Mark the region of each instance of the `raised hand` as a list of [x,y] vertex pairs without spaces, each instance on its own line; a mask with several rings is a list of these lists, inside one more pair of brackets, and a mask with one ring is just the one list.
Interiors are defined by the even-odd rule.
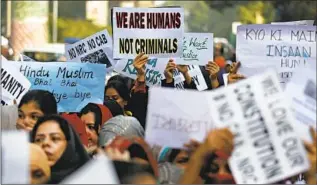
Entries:
[[171,83],[173,80],[173,72],[176,68],[176,65],[174,61],[172,60],[174,59],[170,59],[168,62],[164,71],[164,73],[166,80],[167,83]]

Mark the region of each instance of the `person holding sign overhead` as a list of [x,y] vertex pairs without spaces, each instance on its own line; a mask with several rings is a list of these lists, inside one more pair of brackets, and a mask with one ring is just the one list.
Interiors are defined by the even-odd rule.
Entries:
[[28,92],[22,97],[22,98],[18,106],[18,118],[16,123],[16,127],[18,130],[22,130],[31,131],[39,118],[45,116],[43,115],[57,114],[57,103],[55,98],[53,94],[48,91],[42,90],[32,90]]

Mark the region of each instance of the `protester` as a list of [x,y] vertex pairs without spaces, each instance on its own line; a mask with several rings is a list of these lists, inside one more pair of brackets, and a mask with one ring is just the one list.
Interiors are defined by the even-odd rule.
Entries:
[[51,168],[51,177],[49,183],[53,184],[61,182],[63,179],[75,171],[83,165],[90,159],[80,140],[77,134],[67,121],[59,116],[55,115],[49,115],[43,117],[38,120],[32,131],[31,136],[31,142],[36,144],[42,148],[46,154],[48,158],[49,164]]
[[110,100],[105,100],[104,102],[104,106],[105,106],[110,110],[113,117],[117,116],[118,115],[124,115],[123,109],[122,109],[118,103],[114,100],[108,99]]
[[30,144],[30,183],[33,184],[44,184],[48,182],[50,178],[51,173],[49,164],[47,156],[43,150],[42,149],[42,148],[35,144]]
[[32,90],[28,92],[22,97],[22,98],[18,106],[18,117],[16,125],[16,127],[18,130],[22,129],[27,131],[31,131],[38,119],[44,116],[44,115],[57,114],[57,103],[55,98],[53,94],[48,91],[42,90]]

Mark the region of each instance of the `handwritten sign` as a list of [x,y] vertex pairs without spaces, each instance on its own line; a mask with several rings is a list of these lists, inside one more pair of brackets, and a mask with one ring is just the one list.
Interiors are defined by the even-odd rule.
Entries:
[[273,22],[270,24],[277,25],[302,25],[313,26],[314,22],[314,20],[301,20],[299,21],[282,22]]
[[111,161],[107,158],[105,154],[99,154],[92,160],[91,160],[81,168],[79,170],[72,174],[64,180],[61,184],[119,184],[119,181],[114,167]]
[[113,29],[114,49],[114,58],[116,59],[123,58],[128,59],[136,57],[140,53],[142,52],[156,58],[181,57],[182,53],[182,49],[184,22],[184,12],[183,8],[123,8],[115,7],[112,14],[113,18],[112,25]]
[[295,129],[304,140],[312,142],[312,139],[309,131],[309,127],[312,127],[316,129],[316,73],[316,69],[304,68],[306,69],[300,69],[295,71],[293,77],[289,83],[287,83],[286,87],[285,92],[289,98],[291,103],[291,108],[294,113],[297,123],[293,126],[297,129]]
[[66,44],[65,47],[65,52],[67,60],[71,62],[93,63],[101,64],[105,64],[107,68],[109,68],[113,66],[112,47],[112,39],[109,34],[107,30],[104,30],[97,33],[77,42],[73,44]]
[[182,91],[169,88],[155,87],[150,87],[149,100],[146,126],[147,124],[145,137],[146,141],[152,145],[166,146],[174,148],[183,148],[183,144],[187,143],[191,139],[195,139],[201,142],[206,137],[208,130],[213,128],[213,123],[211,122],[208,102],[204,99],[207,97],[199,95],[202,92],[186,90]]
[[47,90],[53,93],[58,103],[58,112],[79,112],[88,102],[97,103],[102,103],[104,98],[104,90],[106,67],[101,64],[80,63],[70,62],[52,62],[48,63],[42,62],[16,62],[15,65],[26,78],[28,78],[31,83],[31,89],[38,89]]
[[237,59],[243,63],[242,67],[255,68],[262,69],[262,72],[268,68],[275,68],[279,73],[280,83],[286,83],[291,79],[293,71],[297,68],[306,67],[316,68],[316,26],[303,26],[281,25],[243,25],[238,27],[237,42]]
[[27,132],[21,131],[2,131],[1,140],[2,144],[1,145],[1,177],[2,175],[1,182],[4,184],[26,184],[30,183],[29,174],[29,146],[28,141],[29,141]]
[[309,169],[309,162],[307,158],[305,149],[293,126],[295,119],[279,83],[277,73],[272,70],[270,70],[263,73],[220,89],[209,92],[207,99],[212,110],[211,117],[217,127],[229,127],[235,136],[234,141],[234,150],[229,160],[230,168],[237,184],[271,184],[303,172]]
[[213,52],[214,48],[213,47],[213,34],[211,33],[184,33],[183,48],[183,54],[181,59],[177,60],[176,61],[177,64],[192,65],[205,65],[209,62],[208,61],[213,59]]
[[18,104],[19,103],[24,94],[30,89],[31,85],[31,84],[28,79],[15,68],[12,64],[13,63],[18,63],[16,62],[2,61],[1,70],[1,99],[4,105],[5,104],[12,104],[13,100],[16,100]]
[[[207,89],[208,87],[205,80],[200,68],[199,67],[198,65],[192,65],[188,66],[189,71],[189,75],[193,78],[191,79],[195,81],[194,82],[198,91],[202,91]],[[180,89],[184,89],[185,78],[182,73],[180,73],[177,69],[175,70],[174,71],[173,76],[174,80],[174,84],[175,88]]]
[[[153,59],[149,59],[145,67],[145,76],[146,84],[149,86],[158,85],[160,86],[162,78],[163,79],[165,79],[164,72],[168,59],[160,58],[151,58]],[[133,65],[133,59],[123,59],[119,60],[114,70],[119,73],[130,78],[135,79],[137,78],[137,72]]]

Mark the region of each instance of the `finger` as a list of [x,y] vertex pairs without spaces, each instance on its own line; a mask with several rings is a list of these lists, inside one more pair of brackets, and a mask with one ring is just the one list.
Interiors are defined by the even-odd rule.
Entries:
[[174,61],[173,59],[169,59],[168,64]]
[[238,70],[241,65],[240,61],[239,63],[238,61],[234,66],[233,64],[232,73],[236,74],[234,73],[237,73]]
[[310,127],[310,133],[313,140],[314,147],[315,146],[317,145],[317,134],[314,128],[312,127]]
[[148,60],[148,55],[145,55],[145,54],[141,56],[138,60],[144,61],[142,60]]
[[15,98],[13,101],[14,106],[15,105],[17,105],[17,102]]
[[140,58],[145,54],[142,52],[138,54],[134,60],[135,61],[139,60],[139,58]]
[[304,143],[304,146],[308,153],[313,153],[314,151],[312,146],[310,145],[313,145],[306,141],[302,142]]
[[219,69],[219,67],[215,66],[211,66],[212,69],[218,71]]
[[230,78],[235,79],[245,79],[245,76],[240,74],[234,74],[230,76],[232,77]]

